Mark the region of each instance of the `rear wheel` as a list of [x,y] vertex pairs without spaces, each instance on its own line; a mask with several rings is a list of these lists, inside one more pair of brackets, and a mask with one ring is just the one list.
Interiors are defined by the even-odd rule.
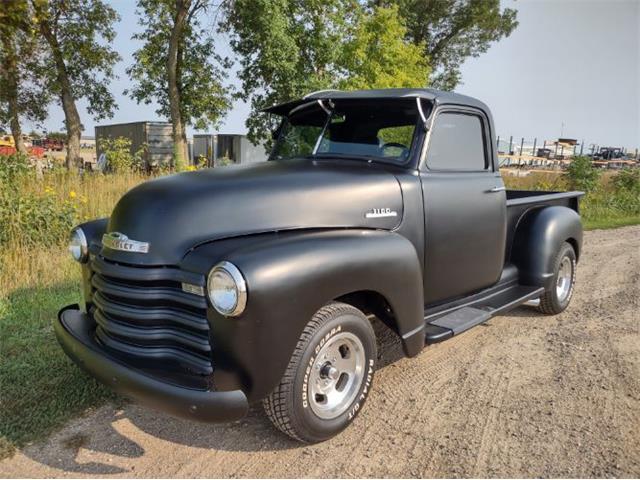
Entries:
[[539,308],[544,314],[558,314],[565,310],[569,304],[572,296],[575,282],[576,262],[576,257],[574,249],[570,244],[565,242],[561,247],[556,256],[554,263],[554,277],[551,286],[545,292],[541,298]]
[[361,311],[349,305],[341,303],[331,303],[320,309],[305,327],[281,382],[263,402],[266,413],[274,425],[289,436],[304,442],[318,442],[330,438],[346,428],[362,408],[372,385],[376,354],[375,334],[369,321]]

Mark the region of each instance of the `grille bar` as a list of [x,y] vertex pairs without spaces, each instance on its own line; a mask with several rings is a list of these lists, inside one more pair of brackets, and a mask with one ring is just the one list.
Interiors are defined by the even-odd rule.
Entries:
[[148,345],[152,346],[165,343],[174,343],[179,344],[185,347],[190,347],[206,355],[212,351],[209,342],[201,336],[178,330],[174,328],[160,327],[133,327],[114,319],[98,310],[96,310],[95,317],[97,324],[104,330],[119,337],[123,338],[141,345],[141,346]]
[[170,267],[134,267],[110,262],[101,257],[96,256],[92,258],[91,265],[92,270],[103,275],[121,279],[148,282],[159,280],[162,281],[171,281],[179,283],[184,282],[204,286],[205,282],[204,276]]
[[168,301],[197,308],[205,309],[207,305],[205,298],[179,290],[175,288],[159,287],[143,287],[127,285],[109,278],[96,273],[92,278],[92,285],[99,291],[111,296],[134,300],[146,299],[144,301]]
[[162,368],[157,361],[167,362],[187,374],[210,375],[214,372],[211,358],[212,346],[210,342],[205,298],[182,291],[182,282],[198,285],[205,285],[204,276],[170,267],[143,267],[119,264],[100,257],[93,257],[90,264],[93,274],[91,279],[92,289],[93,314],[97,324],[96,337],[105,347],[138,364],[142,362],[157,368]]
[[139,324],[148,325],[168,323],[173,323],[194,329],[208,332],[209,328],[206,318],[195,314],[169,307],[147,307],[143,305],[127,305],[107,298],[98,291],[93,295],[93,302],[99,309],[119,317],[138,321]]
[[96,335],[99,341],[108,347],[131,356],[140,357],[147,360],[168,360],[184,366],[196,373],[202,375],[209,375],[214,372],[210,361],[203,359],[199,359],[192,355],[187,354],[175,348],[158,346],[154,347],[146,346],[139,346],[122,341],[108,334],[99,327],[96,331]]

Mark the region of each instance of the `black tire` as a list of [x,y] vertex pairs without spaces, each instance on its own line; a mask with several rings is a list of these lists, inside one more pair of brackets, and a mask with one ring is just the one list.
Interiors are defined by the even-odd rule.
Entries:
[[[263,401],[263,406],[268,417],[277,428],[294,439],[307,443],[314,443],[326,440],[336,435],[348,426],[362,409],[372,385],[376,358],[376,343],[375,334],[370,322],[362,312],[351,305],[333,302],[321,308],[312,318],[304,329],[280,384]],[[316,355],[331,337],[347,331],[361,341],[365,358],[362,378],[355,397],[343,413],[334,418],[324,419],[315,414],[309,400],[311,368],[316,367]]]
[[[574,289],[576,274],[576,257],[574,249],[568,242],[563,243],[554,260],[554,276],[550,286],[544,293],[540,300],[539,310],[546,314],[552,315],[559,314],[567,308],[571,300]],[[566,258],[571,266],[569,290],[565,295],[559,297],[557,286],[561,267]]]

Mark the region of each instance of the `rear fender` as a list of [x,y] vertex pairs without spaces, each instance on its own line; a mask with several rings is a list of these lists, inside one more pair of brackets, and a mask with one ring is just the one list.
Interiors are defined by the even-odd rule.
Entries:
[[583,233],[580,217],[574,210],[561,206],[548,206],[527,212],[518,225],[514,240],[511,261],[519,268],[520,282],[527,285],[538,286],[549,288],[554,274],[554,259],[563,242],[571,243],[578,259],[581,252]]
[[215,383],[217,387],[226,390],[241,388],[252,401],[263,398],[278,384],[288,364],[302,331],[315,312],[328,302],[355,291],[373,291],[383,296],[392,310],[407,355],[416,355],[424,345],[422,272],[415,248],[407,239],[393,232],[368,230],[342,230],[277,236],[265,241],[246,246],[226,255],[225,259],[236,265],[245,277],[248,289],[247,308],[239,318],[226,318],[212,311],[210,320],[214,342]]

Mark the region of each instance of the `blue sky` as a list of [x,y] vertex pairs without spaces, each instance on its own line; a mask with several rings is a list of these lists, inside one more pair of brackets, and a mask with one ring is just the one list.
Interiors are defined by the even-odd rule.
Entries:
[[[520,25],[510,37],[494,45],[482,56],[470,59],[463,65],[463,83],[455,90],[479,98],[491,107],[499,135],[541,139],[554,139],[561,135],[596,144],[640,148],[640,0],[504,0],[502,5],[517,8]],[[117,27],[118,35],[113,45],[123,58],[116,68],[119,78],[110,87],[116,98],[119,108],[114,117],[100,124],[158,119],[154,106],[138,105],[122,93],[130,84],[124,69],[132,63],[132,54],[139,45],[130,36],[138,29],[134,0],[112,0],[112,4],[123,18]],[[238,100],[218,131],[224,133],[244,133],[249,107]],[[57,105],[50,108],[50,117],[45,125],[48,130],[60,130],[64,119],[61,108]],[[86,112],[83,102],[78,103],[87,135],[93,135],[94,122]],[[232,55],[223,36],[219,42],[222,54]],[[230,82],[237,83],[234,70],[229,75]]]

